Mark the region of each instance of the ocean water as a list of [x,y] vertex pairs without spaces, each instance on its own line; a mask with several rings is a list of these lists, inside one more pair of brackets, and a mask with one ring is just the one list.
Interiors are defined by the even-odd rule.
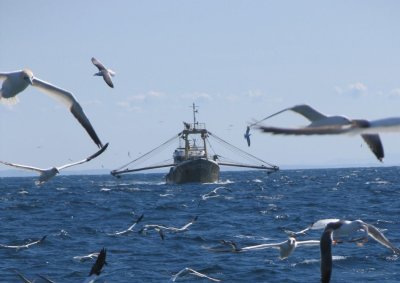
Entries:
[[[280,260],[278,250],[272,249],[240,253],[216,252],[209,249],[221,247],[221,240],[235,241],[239,246],[281,242],[287,239],[284,229],[297,231],[322,218],[361,219],[378,227],[394,245],[400,246],[400,167],[385,168],[361,168],[302,170],[285,170],[269,175],[261,171],[222,172],[220,182],[215,184],[166,185],[163,181],[163,174],[144,174],[126,175],[119,179],[107,175],[85,176],[58,176],[40,188],[35,186],[33,177],[13,178],[0,178],[0,244],[19,245],[48,236],[44,242],[26,249],[0,249],[0,282],[22,282],[16,275],[14,270],[18,270],[27,277],[41,282],[37,275],[44,275],[56,282],[84,282],[95,260],[80,262],[73,257],[97,252],[104,246],[107,250],[107,262],[100,282],[167,282],[183,268],[189,267],[224,282],[319,282],[319,247],[299,247],[288,259]],[[362,246],[350,242],[333,246],[333,270],[331,282],[400,282],[400,258],[388,249],[371,239]],[[138,232],[145,224],[160,224],[168,226],[181,227],[196,216],[198,220],[184,233],[166,233],[163,241],[156,231]],[[126,230],[143,213],[143,219],[128,235],[112,235],[117,231]],[[178,278],[176,282],[212,282],[206,279],[188,275]],[[219,190],[217,196],[203,200],[201,196],[218,187],[224,187],[229,190]],[[322,231],[312,231],[298,240],[319,239]]]

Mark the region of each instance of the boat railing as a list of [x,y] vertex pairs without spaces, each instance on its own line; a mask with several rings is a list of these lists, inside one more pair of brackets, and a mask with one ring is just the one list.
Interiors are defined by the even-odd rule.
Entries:
[[197,122],[195,123],[189,123],[190,127],[190,130],[196,129],[201,130],[205,130],[206,128],[206,127],[205,123],[201,123]]

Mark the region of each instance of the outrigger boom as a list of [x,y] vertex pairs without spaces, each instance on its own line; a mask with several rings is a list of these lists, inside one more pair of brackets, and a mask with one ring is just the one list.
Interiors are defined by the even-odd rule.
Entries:
[[[218,181],[220,172],[220,166],[226,166],[265,170],[269,173],[278,171],[279,167],[269,163],[236,147],[220,138],[207,130],[204,123],[200,123],[196,120],[197,108],[194,103],[191,107],[193,112],[193,123],[184,122],[184,129],[176,135],[159,146],[130,162],[110,172],[114,176],[118,177],[123,174],[154,169],[170,167],[169,173],[165,177],[167,183],[173,183],[178,184],[194,182],[206,183],[210,183]],[[156,153],[176,139],[179,139],[179,145],[173,153],[173,160],[165,160],[162,164],[158,163],[149,164],[143,167],[137,168],[138,163],[149,159],[151,155]],[[208,138],[214,138],[215,141],[226,147],[231,151],[236,152],[249,160],[255,164],[244,164],[248,162],[236,162],[218,154],[216,154]],[[212,155],[209,151],[213,151]],[[136,168],[131,168],[135,165]]]

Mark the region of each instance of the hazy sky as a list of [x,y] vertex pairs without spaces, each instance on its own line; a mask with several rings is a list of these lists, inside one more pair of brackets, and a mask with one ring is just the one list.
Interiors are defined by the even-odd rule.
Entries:
[[[252,146],[248,148],[243,136],[247,123],[296,104],[307,103],[327,114],[344,114],[352,118],[375,119],[399,115],[400,97],[400,1],[91,1],[26,1],[2,0],[0,6],[0,71],[4,72],[30,68],[35,76],[73,92],[82,106],[103,143],[110,142],[109,149],[99,158],[76,169],[114,169],[129,161],[128,151],[133,158],[152,149],[183,129],[182,121],[191,121],[192,115],[190,107],[194,101],[199,107],[198,119],[206,124],[211,132],[248,152],[283,168],[290,166],[303,167],[348,165],[371,166],[400,165],[399,134],[382,134],[386,155],[383,165],[378,162],[359,136],[295,137],[277,137],[252,130]],[[20,102],[13,106],[0,105],[0,160],[45,167],[59,165],[84,158],[96,151],[97,147],[67,109],[35,88],[30,87],[18,96]],[[114,89],[109,88],[101,78],[92,76],[97,70],[90,61],[92,55],[117,72]],[[288,112],[270,120],[265,124],[277,126],[300,126],[308,124],[304,118]],[[10,169],[1,165],[0,170]]]

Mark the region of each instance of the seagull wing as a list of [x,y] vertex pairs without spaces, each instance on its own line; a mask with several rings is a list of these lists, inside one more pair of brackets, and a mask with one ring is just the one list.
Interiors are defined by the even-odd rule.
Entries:
[[92,57],[91,60],[94,65],[100,70],[98,71],[106,70],[105,66],[98,60],[96,58]]
[[332,270],[332,253],[331,249],[332,245],[332,230],[330,229],[325,229],[321,236],[320,245],[320,265],[321,283],[329,283],[330,281]]
[[68,164],[58,167],[57,168],[59,171],[66,168],[80,164],[87,162],[95,158],[104,152],[107,148],[109,144],[108,142],[106,145],[105,145],[99,150],[94,154],[83,160],[76,162]]
[[378,134],[363,134],[361,136],[366,143],[377,158],[381,162],[384,156],[384,151],[383,146],[381,142],[380,138]]
[[15,271],[15,272],[24,283],[33,283],[33,281],[31,281],[24,276],[23,274],[16,270]]
[[376,227],[370,224],[365,223],[368,229],[368,234],[375,240],[386,247],[390,249],[395,253],[400,254],[400,249],[394,246]]
[[192,274],[202,278],[205,278],[215,282],[220,282],[220,280],[218,279],[213,278],[199,272],[193,269],[189,268],[187,268],[187,271],[191,273],[189,274]]
[[282,244],[286,243],[286,240],[285,242],[277,243],[272,243],[262,244],[250,246],[244,247],[239,249],[241,250],[238,251],[245,251],[256,250],[260,250],[268,248],[275,248],[279,249]]
[[102,70],[102,75],[104,80],[107,84],[108,85],[112,88],[114,87],[113,83],[111,79],[111,73],[107,70]]
[[286,135],[325,135],[342,134],[351,133],[354,128],[348,125],[332,125],[330,126],[307,127],[297,128],[285,128],[277,127],[261,126],[257,127],[263,132],[266,133]]
[[100,275],[101,272],[103,267],[106,262],[106,250],[104,247],[100,252],[96,260],[96,261],[92,267],[90,273],[89,272],[89,277],[92,275]]
[[42,174],[44,171],[43,169],[35,167],[24,165],[17,164],[1,161],[0,160],[0,164],[1,162],[2,164],[18,168],[25,169],[38,172],[38,173]]
[[266,120],[275,116],[284,112],[288,110],[292,110],[292,108],[286,108],[284,109],[279,111],[262,119],[253,123],[250,125],[248,126],[250,127],[254,126]]
[[196,215],[190,222],[180,228],[177,229],[177,231],[183,231],[188,229],[188,227],[190,227],[193,223],[197,221],[198,217]]
[[310,106],[305,104],[301,105],[297,105],[289,109],[303,116],[312,122],[326,118],[327,118],[327,116],[319,112]]
[[56,99],[57,99],[67,106],[71,112],[74,116],[85,129],[97,146],[102,148],[102,144],[90,122],[83,110],[81,106],[73,95],[73,94],[65,90],[34,77],[33,82],[33,86],[37,87],[43,91],[47,94]]
[[316,230],[325,229],[326,225],[332,222],[337,222],[341,220],[339,219],[321,219],[313,223],[310,227],[311,230]]
[[301,246],[316,246],[320,244],[320,240],[307,240],[303,241],[297,241],[297,245],[298,247]]
[[47,277],[40,274],[37,275],[45,281],[45,282],[50,283],[56,283],[56,282],[52,280]]
[[0,73],[0,79],[4,80],[8,78],[9,73]]
[[46,239],[47,235],[44,236],[40,239],[36,241],[32,242],[29,243],[25,245],[27,249],[28,248],[32,245],[39,244],[40,244]]

